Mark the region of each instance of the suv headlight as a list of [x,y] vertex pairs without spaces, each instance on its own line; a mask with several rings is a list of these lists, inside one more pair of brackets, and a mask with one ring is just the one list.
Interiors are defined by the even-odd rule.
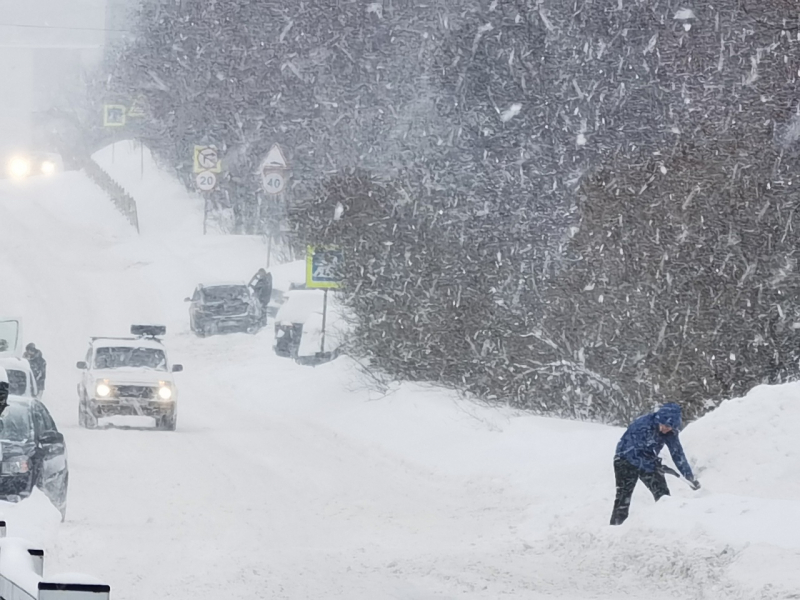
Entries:
[[170,385],[165,383],[161,382],[157,391],[158,399],[162,401],[169,401],[173,399],[174,394],[173,390]]
[[48,176],[53,175],[56,170],[56,164],[52,161],[46,160],[41,163],[40,167],[42,175]]
[[22,156],[13,156],[7,166],[9,175],[15,179],[21,179],[27,177],[31,174],[32,168],[31,161],[27,158]]
[[29,472],[29,462],[27,456],[18,456],[16,457],[10,457],[2,462],[1,471],[3,475],[25,474]]
[[105,382],[98,382],[95,389],[96,396],[102,398],[106,398],[110,396],[112,392],[111,387]]

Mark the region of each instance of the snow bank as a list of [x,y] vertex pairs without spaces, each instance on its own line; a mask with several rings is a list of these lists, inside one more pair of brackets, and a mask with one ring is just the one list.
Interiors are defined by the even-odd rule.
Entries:
[[273,289],[281,291],[285,293],[289,291],[292,284],[297,285],[304,285],[306,281],[306,260],[297,260],[279,265],[272,265],[267,271],[272,274],[273,280]]
[[717,493],[735,494],[757,497],[800,501],[800,452],[797,447],[800,434],[800,382],[776,386],[759,386],[742,398],[726,401],[714,411],[687,427],[682,437],[690,453],[690,459],[694,458],[698,477]]
[[290,325],[294,323],[305,323],[309,316],[314,313],[322,313],[325,294],[323,290],[308,290],[303,289],[289,291],[286,295],[286,299],[279,309],[276,315],[276,322],[281,324]]
[[[582,519],[580,511],[569,511],[569,503],[561,506],[568,518],[551,528],[545,542],[550,552],[565,562],[580,561],[589,579],[632,593],[646,580],[680,597],[739,599],[744,600],[789,598],[800,589],[800,459],[796,439],[800,423],[800,383],[777,386],[759,386],[742,398],[724,402],[719,408],[686,427],[680,438],[703,489],[692,493],[683,481],[667,478],[673,495],[655,503],[642,484],[637,487],[628,522],[616,529]],[[531,526],[533,515],[526,529],[532,541],[541,530]],[[606,510],[610,512],[611,495],[607,492]],[[687,596],[687,589],[695,590],[696,596]]]
[[162,170],[156,163],[149,149],[131,140],[125,140],[110,145],[95,153],[92,158],[136,200],[141,234],[147,236],[157,236],[165,234],[189,234],[199,235],[203,233],[204,201],[200,195],[188,192],[183,184],[171,174]]

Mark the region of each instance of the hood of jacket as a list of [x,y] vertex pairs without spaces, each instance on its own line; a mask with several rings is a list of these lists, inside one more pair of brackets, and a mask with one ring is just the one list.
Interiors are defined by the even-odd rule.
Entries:
[[682,414],[680,406],[675,403],[667,403],[657,410],[655,414],[655,420],[657,424],[663,424],[668,426],[677,432],[681,431],[682,421]]

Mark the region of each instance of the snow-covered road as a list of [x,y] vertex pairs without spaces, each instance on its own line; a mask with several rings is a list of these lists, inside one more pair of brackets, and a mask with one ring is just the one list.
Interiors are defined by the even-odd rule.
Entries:
[[[71,478],[67,523],[57,525],[57,515],[39,495],[17,506],[1,505],[13,535],[39,536],[48,551],[48,571],[80,571],[111,583],[114,599],[167,598],[201,600],[221,597],[347,600],[454,598],[668,599],[779,598],[800,581],[787,570],[800,555],[800,540],[768,510],[795,511],[800,503],[792,486],[783,496],[765,491],[763,499],[750,496],[745,482],[725,496],[707,490],[725,481],[701,470],[713,462],[715,427],[705,427],[706,445],[686,431],[687,450],[710,484],[698,495],[672,481],[674,496],[654,506],[644,489],[637,490],[630,522],[618,529],[606,526],[613,492],[612,456],[619,429],[533,417],[472,405],[436,389],[402,385],[383,397],[365,387],[353,365],[345,358],[312,370],[273,355],[270,329],[253,336],[240,334],[199,339],[189,333],[185,297],[199,281],[243,279],[264,263],[265,249],[257,239],[198,235],[195,218],[182,219],[179,232],[163,227],[181,207],[175,190],[163,199],[151,185],[145,214],[158,221],[139,236],[80,173],[65,173],[52,182],[33,180],[20,187],[0,182],[1,314],[24,315],[26,340],[35,341],[49,361],[46,400],[68,442]],[[160,432],[144,427],[90,431],[77,428],[76,361],[82,359],[89,335],[124,334],[132,322],[164,322],[173,361],[186,367],[176,378],[180,389],[178,432]],[[761,531],[756,545],[725,532],[720,523]],[[714,473],[726,471],[725,455],[717,452]],[[750,514],[745,523],[736,507]]]
[[[237,275],[252,273],[265,255],[257,241],[232,238],[227,257],[215,256],[225,238],[205,240],[186,234],[159,239],[156,233],[138,239],[106,200],[79,173],[62,174],[59,185],[34,180],[21,188],[4,188],[0,228],[5,253],[0,278],[5,284],[3,312],[25,316],[26,337],[44,349],[50,365],[46,401],[68,439],[71,473],[68,520],[61,528],[48,567],[92,573],[107,579],[118,599],[150,597],[209,598],[222,592],[236,598],[422,598],[467,586],[488,599],[501,589],[535,589],[537,578],[528,566],[496,583],[494,573],[508,572],[508,555],[520,546],[508,529],[527,506],[521,496],[498,504],[496,490],[448,478],[369,445],[341,435],[293,406],[301,396],[308,403],[337,401],[328,386],[331,379],[313,380],[316,371],[273,355],[270,329],[256,336],[234,335],[200,340],[189,333],[184,298],[197,282],[238,270],[226,261],[245,263]],[[141,429],[89,431],[78,429],[74,363],[83,356],[89,334],[123,334],[132,322],[167,323],[173,360],[186,366],[180,377],[179,429],[175,434]]]

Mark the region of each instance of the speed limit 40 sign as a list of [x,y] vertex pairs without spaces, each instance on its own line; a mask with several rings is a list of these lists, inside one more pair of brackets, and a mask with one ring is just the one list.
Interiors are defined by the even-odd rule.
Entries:
[[262,174],[262,181],[264,192],[271,194],[279,194],[285,189],[286,183],[286,178],[284,172],[280,171],[264,171]]
[[262,186],[265,192],[269,194],[276,195],[282,193],[285,189],[288,176],[289,167],[282,150],[278,144],[273,144],[269,151],[261,163],[259,169],[262,181]]

